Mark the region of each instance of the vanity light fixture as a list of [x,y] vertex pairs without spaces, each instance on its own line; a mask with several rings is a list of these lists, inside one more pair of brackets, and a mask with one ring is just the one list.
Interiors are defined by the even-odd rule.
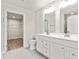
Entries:
[[63,1],[61,1],[60,4],[60,8],[64,8],[70,5],[72,5],[76,3],[78,1],[76,0],[66,0],[68,1],[65,0]]
[[49,8],[44,10],[44,13],[47,14],[48,14],[55,11],[55,6],[53,6],[49,7]]

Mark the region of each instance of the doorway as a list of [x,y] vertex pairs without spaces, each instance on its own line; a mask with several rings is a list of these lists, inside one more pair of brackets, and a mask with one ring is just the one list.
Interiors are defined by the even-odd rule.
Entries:
[[23,47],[23,15],[10,12],[7,12],[7,51],[8,51],[19,48]]

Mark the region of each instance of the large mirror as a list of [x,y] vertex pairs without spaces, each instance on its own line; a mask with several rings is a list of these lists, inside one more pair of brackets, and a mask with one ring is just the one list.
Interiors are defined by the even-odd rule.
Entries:
[[48,31],[51,33],[54,33],[55,31],[55,10],[54,12],[45,14],[45,32]]
[[74,3],[65,7],[61,8],[60,14],[61,26],[61,32],[73,34],[77,34],[78,32],[78,2],[74,2]]
[[56,29],[55,21],[56,23],[55,19],[56,21],[56,14],[55,5],[52,5],[52,6],[45,9],[44,12],[44,30],[47,34],[51,33],[55,33],[56,32],[55,28]]
[[[54,4],[50,6],[53,6],[51,7],[50,7],[44,10],[44,29],[47,34],[52,33],[64,33],[77,34],[78,32],[78,1],[76,0],[71,1],[73,0],[63,0],[59,2],[55,5]],[[59,4],[58,5],[58,3],[59,3]]]

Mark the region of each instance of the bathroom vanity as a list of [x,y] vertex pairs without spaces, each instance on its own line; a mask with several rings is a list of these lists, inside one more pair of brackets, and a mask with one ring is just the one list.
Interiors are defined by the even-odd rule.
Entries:
[[36,37],[37,43],[37,47],[36,45],[37,51],[38,51],[42,54],[49,58],[50,59],[78,59],[78,39],[77,35],[71,35],[70,37],[66,37],[62,34],[48,34],[50,35],[43,34],[39,34],[41,35],[37,35]]

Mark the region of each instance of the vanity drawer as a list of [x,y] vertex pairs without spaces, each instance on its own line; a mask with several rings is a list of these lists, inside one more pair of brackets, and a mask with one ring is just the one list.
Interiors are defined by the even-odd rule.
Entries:
[[49,41],[48,40],[44,40],[44,47],[48,48],[49,46]]
[[[37,49],[41,53],[46,56],[49,57],[49,43],[50,43],[48,39],[44,37],[39,36],[36,39],[37,40],[37,45],[38,46]],[[39,46],[38,45],[39,45]]]
[[49,50],[44,48],[43,52],[45,56],[49,57]]
[[38,36],[37,38],[38,42],[40,39],[41,42],[39,43],[43,44],[43,46],[47,48],[48,46],[49,48],[49,38],[41,36]]

